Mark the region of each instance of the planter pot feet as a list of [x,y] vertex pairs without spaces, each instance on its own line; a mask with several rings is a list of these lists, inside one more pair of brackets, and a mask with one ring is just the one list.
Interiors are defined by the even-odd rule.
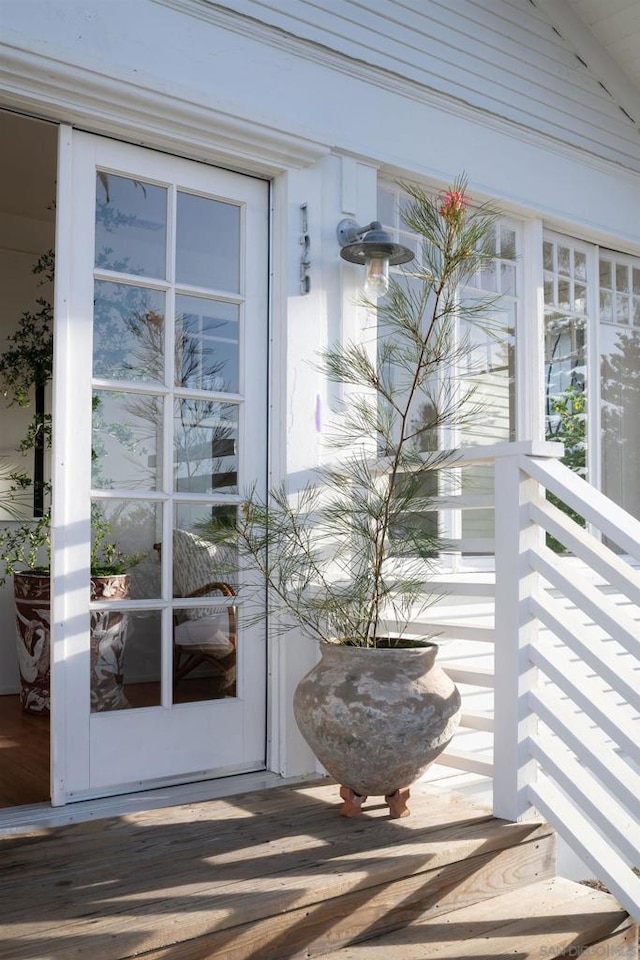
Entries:
[[394,793],[385,796],[385,800],[389,807],[391,819],[403,818],[411,815],[407,805],[410,795],[410,791],[408,787],[397,789]]
[[362,815],[362,804],[366,801],[367,797],[358,795],[349,787],[342,785],[340,787],[340,796],[344,802],[339,812],[341,816],[353,818]]

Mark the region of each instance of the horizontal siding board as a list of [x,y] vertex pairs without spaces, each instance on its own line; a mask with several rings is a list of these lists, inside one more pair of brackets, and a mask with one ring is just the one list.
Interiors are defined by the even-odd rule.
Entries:
[[[525,98],[518,105],[524,108],[533,86],[539,88],[536,99],[547,112],[549,106],[547,96],[558,99],[557,109],[562,110],[564,122],[575,116],[593,123],[594,104],[606,133],[624,134],[629,123],[612,106],[610,99],[571,54],[567,60],[572,69],[563,76],[551,69],[555,62],[549,58],[541,66],[539,53],[528,54],[528,34],[522,29],[519,43],[509,45],[498,44],[497,17],[495,29],[486,29],[481,23],[434,4],[429,5],[430,14],[398,11],[400,4],[394,0],[372,0],[365,6],[353,0],[343,0],[331,10],[332,18],[328,24],[326,9],[314,0],[298,0],[297,6],[307,14],[294,20],[310,29],[328,45],[340,44],[341,51],[400,73],[411,67],[411,79],[432,87],[434,75],[444,82],[456,82],[470,92],[477,91],[479,83],[488,83],[503,95],[489,98],[497,103],[503,102],[505,95],[516,94]],[[271,16],[278,15],[281,27],[285,20],[274,0],[248,0],[254,7],[258,4]],[[433,15],[440,10],[443,18],[458,19],[459,25],[453,28],[443,19]],[[562,101],[558,98],[558,79],[566,81]],[[585,80],[584,90],[575,82]],[[469,36],[470,21],[474,29]]]
[[349,57],[399,75],[427,89],[435,89],[477,107],[636,169],[640,168],[640,134],[564,40],[528,0],[495,0],[458,0],[452,5],[414,0],[333,0],[330,11],[317,0],[227,0],[226,7]]
[[[524,19],[522,10],[511,19],[501,13],[502,4],[477,2],[477,0],[465,0],[465,13],[460,13],[460,3],[456,9],[433,3],[430,8],[435,12],[439,7],[441,12],[437,20],[445,26],[449,24],[456,29],[460,42],[467,40],[472,50],[480,43],[498,51],[516,62],[521,61],[537,71],[543,80],[549,75],[553,76],[606,102],[610,99],[564,42],[553,31],[547,22],[540,31],[532,29],[536,21]],[[469,36],[468,25],[473,25],[473,34]],[[399,0],[394,0],[394,6],[398,6]],[[509,7],[504,7],[505,11],[510,14]]]

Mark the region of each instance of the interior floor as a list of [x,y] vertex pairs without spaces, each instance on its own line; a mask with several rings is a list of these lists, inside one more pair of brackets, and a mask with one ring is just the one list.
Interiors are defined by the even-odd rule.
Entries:
[[[19,695],[0,696],[0,808],[47,802],[50,797],[50,717],[26,713],[22,710]],[[194,677],[181,680],[176,691],[176,702],[185,703],[219,698],[232,691],[223,689],[219,677]],[[126,684],[125,691],[132,709],[160,704],[160,683],[146,683],[142,684]]]
[[8,807],[49,801],[50,794],[49,756],[50,752],[50,724],[49,717],[22,712],[19,695],[0,696],[0,807]]

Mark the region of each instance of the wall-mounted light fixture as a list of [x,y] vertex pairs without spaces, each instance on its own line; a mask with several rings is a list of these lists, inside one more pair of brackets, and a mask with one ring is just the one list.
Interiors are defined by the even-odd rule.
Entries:
[[347,261],[365,266],[366,273],[364,289],[367,297],[374,299],[385,294],[389,286],[389,265],[396,265],[408,262],[414,258],[414,253],[408,248],[393,242],[379,221],[374,221],[361,228],[354,220],[346,218],[340,221],[337,228],[337,236],[341,247],[340,256]]

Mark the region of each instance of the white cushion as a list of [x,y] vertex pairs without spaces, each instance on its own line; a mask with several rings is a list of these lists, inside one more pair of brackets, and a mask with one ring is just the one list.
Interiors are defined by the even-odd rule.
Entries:
[[188,619],[176,626],[174,635],[175,643],[181,647],[190,648],[198,648],[204,652],[220,657],[226,656],[233,651],[234,647],[228,635],[228,615],[224,613],[193,619]]

